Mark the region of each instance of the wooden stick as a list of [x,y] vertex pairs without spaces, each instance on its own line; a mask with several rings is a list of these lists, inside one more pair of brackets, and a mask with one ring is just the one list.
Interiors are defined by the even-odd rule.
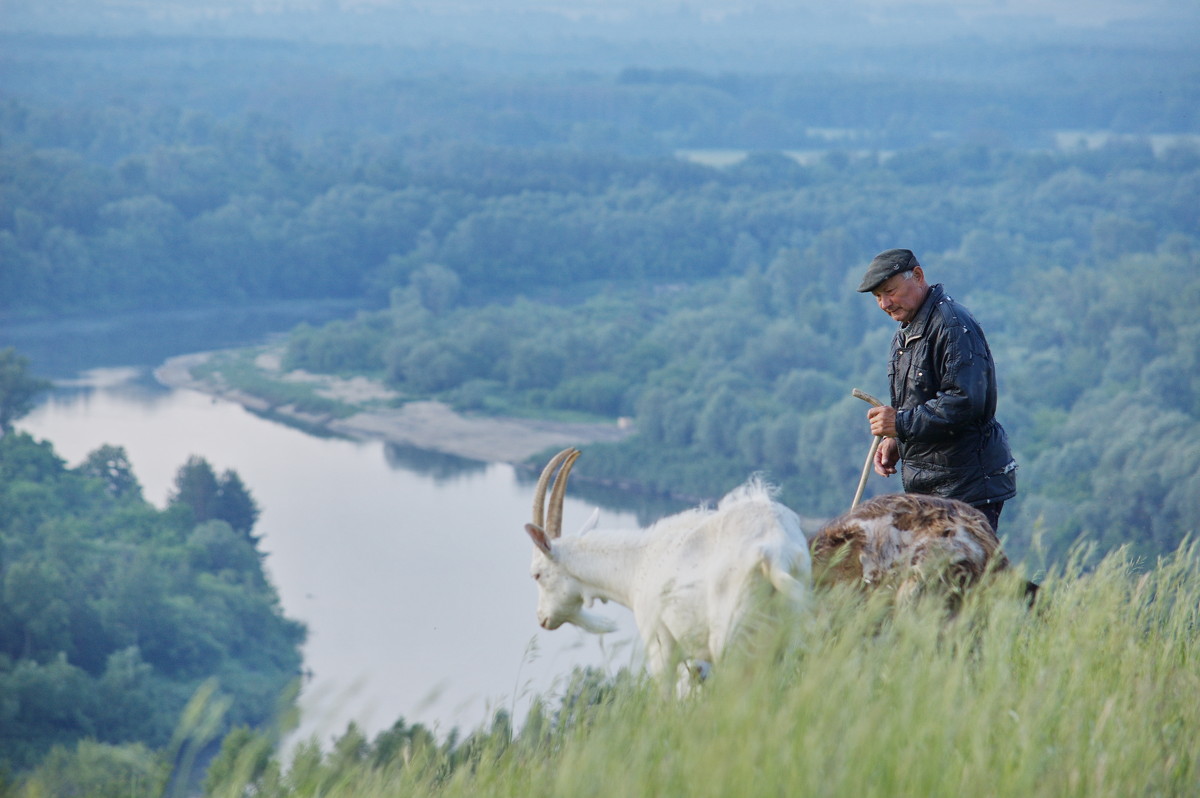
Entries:
[[871,395],[864,392],[857,388],[853,388],[851,394],[855,397],[863,400],[876,407],[884,406],[882,401]]
[[[866,461],[864,465],[852,503],[851,509],[857,506],[863,495],[876,452],[883,439],[882,436],[874,436]],[[883,406],[882,402],[873,396],[862,391],[855,387],[850,394],[856,398],[862,399],[875,407]]]
[[850,509],[856,507],[862,497],[876,451],[883,440],[881,436],[875,436],[873,440],[865,463],[862,472]]

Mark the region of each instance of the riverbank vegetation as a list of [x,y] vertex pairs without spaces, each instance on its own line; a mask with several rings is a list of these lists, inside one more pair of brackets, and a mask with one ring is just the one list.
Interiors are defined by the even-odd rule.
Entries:
[[[643,485],[652,490],[712,499],[757,469],[782,486],[784,501],[811,518],[837,514],[852,493],[869,442],[862,403],[848,396],[853,386],[887,397],[885,362],[891,326],[870,300],[852,290],[871,254],[892,242],[915,237],[943,242],[919,253],[930,277],[974,311],[988,332],[1000,375],[1000,419],[1009,431],[1020,465],[1020,498],[1006,510],[1005,527],[1013,552],[1023,555],[1036,531],[1044,535],[1052,558],[1061,556],[1083,535],[1098,541],[1104,550],[1128,541],[1141,553],[1170,551],[1200,520],[1200,450],[1186,433],[1200,414],[1200,370],[1193,343],[1200,335],[1191,309],[1200,298],[1200,256],[1190,204],[1200,198],[1200,153],[1162,157],[1116,148],[1079,156],[982,152],[969,173],[962,165],[963,152],[899,154],[885,164],[872,161],[845,167],[836,177],[759,193],[753,206],[776,217],[766,229],[790,236],[764,247],[751,214],[730,225],[728,255],[734,275],[671,282],[611,281],[576,303],[525,298],[479,307],[463,294],[467,279],[429,252],[430,263],[414,267],[386,309],[290,335],[285,363],[292,368],[375,375],[408,397],[438,397],[465,412],[508,414],[586,413],[605,418],[632,417],[638,435],[620,443],[590,446],[579,477]],[[828,197],[855,195],[876,229],[851,232],[860,222],[846,210],[817,209]],[[918,156],[930,171],[929,182],[900,179],[901,162]],[[742,193],[710,187],[731,217],[745,212]],[[799,206],[825,218],[807,230]],[[947,210],[925,234],[933,207]],[[875,479],[872,491],[896,489]]]
[[[302,624],[284,617],[274,588],[267,579],[253,530],[259,508],[234,470],[217,475],[205,460],[193,457],[179,469],[172,498],[163,511],[147,502],[121,446],[102,446],[77,467],[69,469],[48,443],[16,430],[0,438],[0,773],[20,772],[43,762],[44,774],[90,774],[96,785],[115,772],[118,784],[133,779],[150,789],[188,757],[202,762],[213,754],[204,750],[233,726],[269,727],[284,712],[301,673]],[[208,696],[203,738],[174,736],[187,707],[200,695]],[[102,794],[85,786],[63,792],[48,786],[42,795]]]
[[308,380],[286,379],[287,375],[259,363],[260,350],[254,348],[216,352],[202,363],[189,369],[192,378],[215,385],[217,390],[233,389],[261,400],[269,407],[289,406],[298,412],[319,418],[343,418],[362,408],[322,393],[320,385]]

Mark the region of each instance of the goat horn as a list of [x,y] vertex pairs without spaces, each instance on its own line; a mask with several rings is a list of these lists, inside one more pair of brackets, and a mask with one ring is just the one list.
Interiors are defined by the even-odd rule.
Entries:
[[563,506],[568,476],[575,461],[580,456],[580,451],[572,448],[564,461],[554,482],[550,495],[546,532],[548,537],[557,538],[561,536]]
[[532,521],[534,525],[544,528],[545,498],[547,488],[555,471],[574,449],[568,448],[560,452],[551,459],[542,472],[537,483],[533,504]]

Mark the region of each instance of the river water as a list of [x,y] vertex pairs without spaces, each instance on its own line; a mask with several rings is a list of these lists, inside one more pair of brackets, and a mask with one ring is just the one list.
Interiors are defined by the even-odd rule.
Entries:
[[[171,355],[257,341],[284,321],[271,316],[219,335],[196,320],[157,334],[152,329],[171,318],[140,319],[131,327],[102,323],[103,334],[85,325],[0,327],[0,346],[14,345],[33,362],[33,372],[55,378],[58,388],[16,426],[50,442],[71,466],[105,442],[125,447],[148,500],[164,507],[178,468],[193,454],[206,458],[217,472],[236,469],[263,511],[256,530],[285,613],[308,625],[301,725],[295,739],[314,736],[324,744],[354,722],[370,736],[403,718],[445,733],[456,727],[465,733],[485,724],[496,709],[508,709],[519,723],[534,693],[553,697],[575,665],[593,665],[613,670],[637,663],[636,633],[628,612],[619,607],[604,608],[620,624],[617,632],[600,638],[566,626],[552,633],[539,629],[534,618],[536,589],[528,574],[530,545],[522,526],[529,519],[532,485],[510,465],[482,463],[387,445],[315,436],[255,415],[237,405],[192,391],[165,388],[151,377],[154,366]],[[565,506],[565,530],[580,527],[594,506],[569,496]],[[627,526],[638,523],[633,511],[603,508],[604,525]],[[124,344],[114,350],[97,344],[107,336]],[[129,335],[143,336],[151,352],[130,343]]]

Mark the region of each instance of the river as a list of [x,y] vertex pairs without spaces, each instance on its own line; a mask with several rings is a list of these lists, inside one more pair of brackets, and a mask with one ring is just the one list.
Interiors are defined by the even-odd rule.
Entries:
[[[217,472],[236,469],[263,511],[256,530],[285,613],[308,625],[300,727],[293,739],[315,737],[325,745],[352,721],[370,737],[402,717],[444,734],[457,727],[464,734],[488,722],[496,709],[509,709],[519,723],[533,694],[554,695],[575,665],[592,665],[614,670],[637,662],[636,633],[629,612],[611,605],[604,610],[620,624],[617,632],[599,638],[567,626],[552,633],[538,628],[534,616],[536,589],[528,574],[530,544],[522,529],[531,511],[532,486],[510,465],[478,462],[372,442],[315,436],[250,413],[238,405],[189,390],[167,389],[152,378],[153,367],[174,354],[259,341],[286,319],[271,314],[240,326],[167,316],[116,323],[0,327],[0,346],[14,345],[33,362],[33,372],[56,379],[56,389],[16,426],[50,442],[71,466],[104,443],[124,446],[149,501],[164,507],[178,468],[193,454],[206,458]],[[580,527],[593,509],[590,503],[567,497],[564,529]],[[626,526],[638,523],[633,510],[602,509],[604,524]]]

